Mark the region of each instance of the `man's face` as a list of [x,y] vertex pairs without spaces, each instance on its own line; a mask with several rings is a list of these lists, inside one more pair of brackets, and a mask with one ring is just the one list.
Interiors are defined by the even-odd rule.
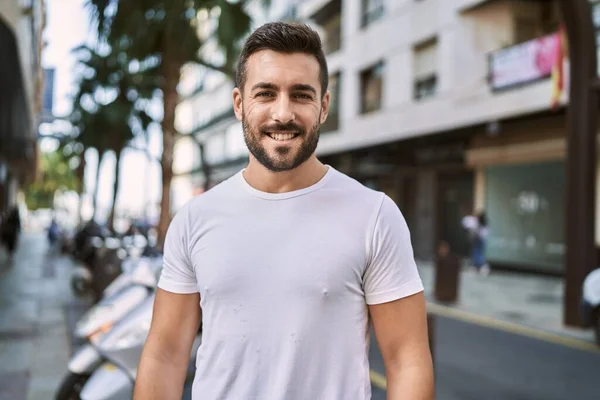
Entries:
[[314,154],[319,138],[319,127],[326,119],[329,106],[329,93],[322,97],[319,76],[319,64],[314,56],[301,53],[285,54],[268,50],[264,50],[253,54],[247,61],[246,70],[246,81],[242,92],[237,88],[233,91],[234,108],[237,118],[242,121],[245,141],[252,156],[270,171],[277,172],[292,170],[306,161]]

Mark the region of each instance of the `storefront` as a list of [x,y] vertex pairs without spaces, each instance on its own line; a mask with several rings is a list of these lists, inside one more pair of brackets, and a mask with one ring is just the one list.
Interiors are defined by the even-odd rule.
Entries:
[[565,163],[564,113],[539,116],[532,116],[518,121],[502,122],[499,133],[492,135],[481,135],[474,137],[467,155],[467,163],[476,170],[475,189],[475,208],[487,214],[489,227],[489,236],[487,248],[487,258],[492,265],[509,268],[530,270],[558,275],[564,271],[565,243]]
[[6,24],[0,15],[0,56],[3,60],[0,64],[0,198],[0,214],[16,202],[16,194],[19,184],[32,175],[35,170],[36,143],[31,124],[29,106],[26,93],[15,35],[11,28]]
[[564,236],[565,196],[565,166],[563,161],[546,162],[511,165],[492,166],[485,169],[485,211],[487,215],[490,231],[487,249],[487,257],[491,263],[513,266],[525,266],[546,272],[559,273],[563,271],[565,250]]
[[474,172],[465,166],[465,151],[468,140],[473,131],[468,129],[459,131],[445,132],[415,139],[389,143],[383,146],[368,148],[322,157],[322,161],[349,175],[368,187],[384,192],[397,204],[405,219],[410,231],[415,257],[424,260],[433,260],[439,241],[448,242],[453,252],[466,256],[469,252],[467,236],[461,225],[462,216],[471,211],[474,201]]

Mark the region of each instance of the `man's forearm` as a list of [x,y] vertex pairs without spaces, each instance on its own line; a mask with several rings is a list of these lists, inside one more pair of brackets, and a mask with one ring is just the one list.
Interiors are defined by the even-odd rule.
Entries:
[[387,381],[387,400],[434,400],[434,383],[433,370],[431,365],[425,365],[421,366],[414,366],[403,368],[388,372]]
[[182,396],[187,370],[187,365],[182,365],[166,362],[150,355],[142,355],[139,366],[136,381],[134,395],[134,400],[171,400],[180,400]]

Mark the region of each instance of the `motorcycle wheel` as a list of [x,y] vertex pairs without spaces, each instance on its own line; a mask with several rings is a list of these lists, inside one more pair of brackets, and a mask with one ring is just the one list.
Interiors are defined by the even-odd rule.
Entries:
[[55,398],[57,400],[80,400],[80,394],[87,380],[89,379],[90,375],[84,374],[77,374],[69,372],[63,380]]

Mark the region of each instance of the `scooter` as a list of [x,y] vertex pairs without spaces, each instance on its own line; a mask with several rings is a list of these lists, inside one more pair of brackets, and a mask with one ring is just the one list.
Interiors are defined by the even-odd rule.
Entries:
[[127,257],[127,251],[122,248],[121,240],[114,238],[89,237],[86,241],[85,248],[79,251],[79,257],[80,264],[76,266],[71,276],[71,287],[75,295],[79,297],[86,297],[92,295],[94,302],[99,300],[103,291],[122,271],[121,264]]
[[77,266],[71,275],[71,286],[74,293],[79,297],[92,296],[95,303],[99,300],[108,286],[121,275],[126,268],[126,260],[137,260],[146,253],[155,257],[158,253],[152,252],[146,239],[140,235],[123,237],[122,239],[110,237],[90,237],[85,243],[84,248],[80,252],[83,263]]
[[127,259],[124,263],[124,272],[105,289],[102,299],[82,316],[76,325],[74,334],[76,338],[87,339],[87,343],[78,350],[69,362],[67,375],[64,379],[57,393],[56,400],[71,399],[78,399],[83,385],[90,375],[101,363],[103,359],[94,346],[120,321],[142,304],[146,300],[153,296],[162,268],[162,258],[156,257],[145,257],[138,260]]
[[598,268],[589,273],[584,281],[582,290],[581,313],[585,325],[594,329],[596,342],[600,347],[600,268]]
[[[95,345],[96,349],[103,357],[105,361],[102,365],[95,369],[90,377],[84,384],[80,395],[82,400],[130,400],[133,395],[138,366],[143,348],[147,338],[152,318],[154,295],[152,295],[130,314],[120,322]],[[195,355],[201,343],[201,330],[200,328],[193,343],[190,355],[190,366],[195,365]],[[188,367],[189,372],[192,367]]]

